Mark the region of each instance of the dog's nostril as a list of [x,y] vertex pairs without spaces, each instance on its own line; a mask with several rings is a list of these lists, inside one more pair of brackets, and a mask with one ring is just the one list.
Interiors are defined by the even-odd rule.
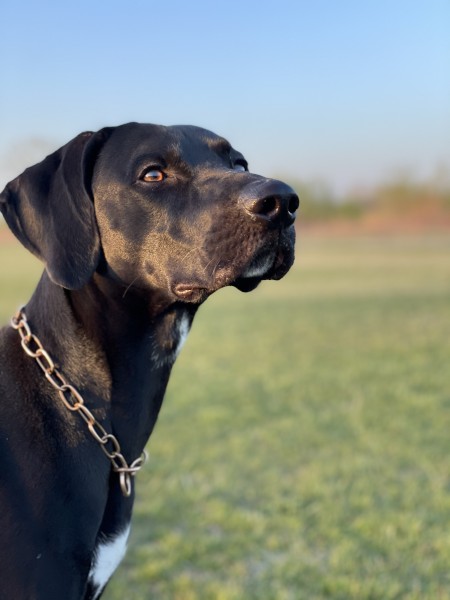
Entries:
[[259,201],[255,207],[256,209],[256,213],[270,218],[276,216],[280,208],[280,204],[277,198],[273,196],[270,196]]
[[247,209],[251,214],[271,223],[276,226],[281,225],[286,227],[292,224],[295,219],[295,214],[299,206],[299,200],[297,195],[293,193],[291,194],[273,194],[259,199],[253,202]]
[[298,210],[299,206],[299,200],[297,196],[295,195],[293,195],[290,199],[288,205],[288,210],[290,214],[294,213]]

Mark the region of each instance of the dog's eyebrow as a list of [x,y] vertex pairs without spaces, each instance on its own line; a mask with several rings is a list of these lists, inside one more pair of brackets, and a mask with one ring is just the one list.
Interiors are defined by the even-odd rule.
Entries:
[[167,167],[167,161],[165,157],[161,154],[157,153],[146,153],[137,157],[133,164],[133,169],[138,169],[143,168],[147,166],[151,166],[158,165],[163,167]]
[[218,137],[216,138],[208,139],[207,142],[208,146],[214,151],[220,154],[229,154],[232,148],[229,142],[223,138]]

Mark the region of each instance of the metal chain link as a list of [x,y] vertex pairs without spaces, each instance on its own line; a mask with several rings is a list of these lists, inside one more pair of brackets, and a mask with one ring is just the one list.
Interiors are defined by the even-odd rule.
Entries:
[[88,430],[111,463],[113,471],[119,474],[120,487],[124,497],[130,497],[132,489],[132,479],[142,467],[147,457],[145,450],[135,461],[128,465],[121,451],[121,447],[118,440],[112,433],[108,433],[105,429],[97,420],[89,409],[85,406],[84,399],[75,387],[68,383],[61,373],[56,367],[52,359],[45,349],[37,336],[33,334],[28,323],[24,310],[20,309],[11,320],[11,326],[19,332],[22,347],[26,354],[34,359],[53,388],[56,389],[63,404],[69,411],[77,412],[87,425]]

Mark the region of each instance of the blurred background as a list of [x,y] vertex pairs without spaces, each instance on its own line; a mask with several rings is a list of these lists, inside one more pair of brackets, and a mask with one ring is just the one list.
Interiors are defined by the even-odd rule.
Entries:
[[[172,376],[158,426],[149,444],[150,462],[139,478],[135,522],[129,553],[107,590],[105,599],[315,599],[450,599],[450,457],[449,448],[450,412],[450,1],[329,1],[159,2],[149,1],[60,3],[4,0],[1,6],[0,187],[80,132],[131,121],[198,124],[224,136],[248,158],[251,171],[289,180],[301,197],[296,265],[282,282],[266,282],[250,296],[223,289],[203,307]],[[0,314],[3,324],[32,291],[42,267],[18,245],[0,223]]]

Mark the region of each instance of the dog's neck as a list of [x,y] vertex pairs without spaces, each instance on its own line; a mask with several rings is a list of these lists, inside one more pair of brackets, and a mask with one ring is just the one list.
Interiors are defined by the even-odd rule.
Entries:
[[75,291],[66,290],[54,284],[45,271],[26,310],[30,325],[69,382],[80,390],[88,407],[101,409],[106,416],[104,427],[118,437],[124,454],[130,462],[139,456],[155,425],[173,364],[192,322],[198,306],[166,302],[159,296],[132,290],[126,292],[114,282],[96,274],[82,289]]

